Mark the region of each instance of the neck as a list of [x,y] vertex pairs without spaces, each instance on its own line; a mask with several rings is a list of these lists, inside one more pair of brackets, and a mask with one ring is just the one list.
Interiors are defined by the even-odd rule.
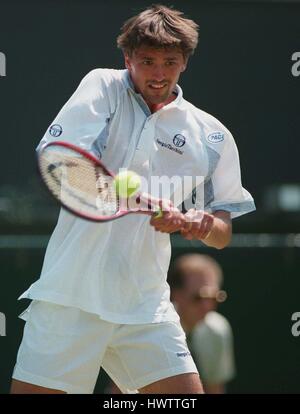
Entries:
[[173,92],[168,99],[164,102],[157,104],[153,104],[146,102],[151,112],[152,113],[156,112],[163,108],[163,107],[167,105],[176,99],[177,95]]

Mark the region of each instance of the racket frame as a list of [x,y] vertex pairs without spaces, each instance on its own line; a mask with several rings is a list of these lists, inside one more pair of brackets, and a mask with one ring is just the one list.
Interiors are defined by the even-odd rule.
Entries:
[[[152,197],[146,195],[136,194],[136,203],[138,204],[141,202],[148,206],[148,210],[140,210],[137,208],[133,210],[128,209],[124,210],[120,209],[116,214],[103,216],[80,212],[64,203],[61,199],[54,194],[49,187],[46,182],[43,175],[41,161],[41,155],[48,147],[57,146],[69,149],[81,155],[91,161],[97,166],[103,169],[106,174],[114,179],[115,174],[106,167],[97,157],[83,149],[69,142],[63,141],[52,141],[47,143],[46,143],[39,148],[37,152],[37,162],[39,173],[50,194],[64,209],[77,216],[93,222],[106,222],[111,221],[132,213],[136,213],[149,215],[153,215],[160,218],[162,214],[160,207],[155,211],[151,211],[151,202],[149,201]],[[129,199],[119,197],[119,206],[128,205],[127,200]]]

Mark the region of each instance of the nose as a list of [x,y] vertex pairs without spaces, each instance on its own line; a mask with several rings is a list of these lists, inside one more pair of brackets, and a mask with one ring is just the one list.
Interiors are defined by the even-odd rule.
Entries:
[[165,74],[164,67],[161,65],[154,65],[152,74],[153,80],[159,82],[165,79]]

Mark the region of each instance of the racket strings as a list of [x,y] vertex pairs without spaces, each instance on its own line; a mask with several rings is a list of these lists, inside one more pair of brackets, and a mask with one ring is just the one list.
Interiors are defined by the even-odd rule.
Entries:
[[40,168],[42,176],[53,195],[67,207],[85,214],[108,216],[107,215],[116,214],[119,209],[119,202],[113,182],[113,177],[107,174],[101,166],[97,165],[91,160],[80,155],[71,149],[66,148],[48,147],[43,152],[42,157],[40,157]]

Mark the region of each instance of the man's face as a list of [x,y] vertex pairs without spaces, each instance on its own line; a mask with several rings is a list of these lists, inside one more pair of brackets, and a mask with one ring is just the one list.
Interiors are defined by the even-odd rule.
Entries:
[[141,46],[133,52],[131,56],[125,55],[125,63],[126,67],[129,71],[136,90],[141,94],[148,105],[158,104],[166,102],[171,95],[178,80],[180,75],[185,69],[186,63],[182,53],[179,49],[173,49],[155,48],[147,46]]
[[204,272],[199,273],[195,270],[185,275],[185,284],[183,288],[177,290],[175,298],[178,312],[182,319],[183,323],[185,323],[190,327],[194,326],[195,324],[203,319],[207,313],[217,308],[217,302],[215,298],[218,291],[219,291],[218,278],[212,270],[209,269]]

